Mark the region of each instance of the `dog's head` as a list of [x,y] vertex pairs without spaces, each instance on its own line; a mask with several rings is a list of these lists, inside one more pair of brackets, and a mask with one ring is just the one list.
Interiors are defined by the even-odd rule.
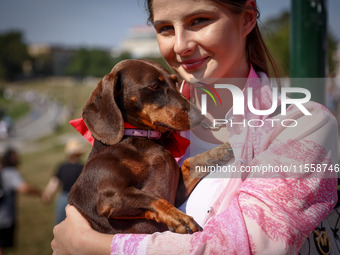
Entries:
[[111,145],[117,143],[122,139],[124,132],[124,121],[142,129],[151,129],[163,132],[170,130],[188,130],[190,127],[190,113],[195,119],[199,119],[199,110],[189,111],[194,108],[186,98],[179,93],[176,86],[177,79],[176,76],[172,75],[164,68],[152,61],[138,59],[140,60],[125,60],[115,65],[111,72],[100,81],[90,97],[83,110],[83,119],[94,137],[98,140],[106,144]]

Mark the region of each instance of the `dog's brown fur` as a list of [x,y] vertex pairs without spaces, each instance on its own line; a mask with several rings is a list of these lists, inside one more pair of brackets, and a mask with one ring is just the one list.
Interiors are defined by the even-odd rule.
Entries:
[[[179,190],[185,190],[186,197],[199,180],[190,180],[186,174],[179,178],[180,172],[176,162],[169,152],[160,145],[165,143],[167,132],[174,130],[186,130],[190,128],[190,122],[199,122],[201,117],[199,111],[190,105],[189,101],[176,90],[176,80],[165,69],[151,61],[143,60],[126,60],[117,64],[109,74],[104,77],[94,90],[83,110],[83,119],[95,139],[93,148],[81,174],[71,191],[68,197],[70,204],[75,206],[89,221],[91,225],[95,230],[106,233],[151,233],[157,231],[164,231],[168,227],[179,233],[190,233],[201,230],[193,218],[183,213],[174,207],[178,183],[180,178]],[[135,137],[123,137],[124,131],[124,121],[129,123],[141,129],[151,129],[164,133],[161,141],[153,141],[145,138]],[[183,196],[178,197],[183,200]]]

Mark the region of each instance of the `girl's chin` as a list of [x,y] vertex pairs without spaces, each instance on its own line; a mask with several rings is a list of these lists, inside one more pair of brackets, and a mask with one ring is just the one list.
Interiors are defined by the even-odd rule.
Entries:
[[189,82],[193,80],[200,80],[208,78],[210,78],[206,75],[205,70],[198,70],[194,72],[187,72],[183,70],[182,69],[179,73],[183,79]]
[[196,80],[211,79],[215,79],[219,77],[216,77],[216,72],[217,70],[211,66],[205,66],[203,69],[203,67],[199,69],[195,70],[189,72],[181,68],[177,70],[181,77],[188,82],[190,82],[190,80]]

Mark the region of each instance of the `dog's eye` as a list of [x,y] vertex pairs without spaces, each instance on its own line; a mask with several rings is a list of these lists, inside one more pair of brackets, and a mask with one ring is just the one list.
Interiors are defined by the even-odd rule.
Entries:
[[158,84],[151,84],[153,85],[149,86],[150,89],[156,91],[154,90],[158,90],[162,87]]

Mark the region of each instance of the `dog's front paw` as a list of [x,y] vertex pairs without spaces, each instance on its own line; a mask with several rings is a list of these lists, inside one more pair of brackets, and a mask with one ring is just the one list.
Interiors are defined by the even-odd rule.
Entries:
[[174,209],[169,212],[169,214],[167,218],[169,219],[166,219],[169,230],[173,232],[185,234],[187,233],[191,234],[198,231],[202,231],[203,230],[201,226],[190,216],[185,214],[177,209],[178,208],[172,208]]
[[181,167],[181,171],[183,175],[190,175],[190,158],[187,158],[183,163]]
[[165,223],[171,231],[178,233],[183,233],[183,234],[187,233],[191,234],[198,231],[202,231],[202,229],[196,221],[190,216],[182,212],[172,205],[167,202],[167,201],[163,199],[158,199],[160,200],[155,201],[153,205],[157,208],[154,220]]
[[195,232],[201,231],[203,230],[201,226],[190,216],[185,214],[180,211],[172,213],[171,217],[173,217],[170,221],[170,225],[168,225],[169,230],[173,232],[184,234],[189,233],[187,234],[192,234]]
[[179,210],[164,199],[157,199],[151,204],[152,210],[147,210],[144,214],[144,218],[151,220],[154,220],[159,223],[161,222],[167,225],[170,230],[175,232],[184,234],[189,233],[191,234],[198,231],[202,231],[202,229],[196,221],[191,216],[187,215]]

